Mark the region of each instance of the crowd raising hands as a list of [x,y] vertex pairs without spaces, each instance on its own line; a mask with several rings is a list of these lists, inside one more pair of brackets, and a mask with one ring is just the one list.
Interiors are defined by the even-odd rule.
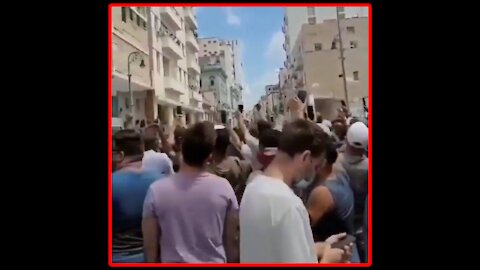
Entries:
[[241,112],[235,113],[235,120],[222,123],[199,122],[186,127],[176,122],[172,127],[165,126],[158,120],[139,129],[119,130],[114,136],[115,145],[113,163],[112,190],[113,262],[214,263],[351,263],[366,262],[366,226],[365,222],[368,170],[368,127],[362,122],[352,118],[346,109],[339,110],[338,117],[331,122],[318,115],[313,120],[305,118],[305,105],[296,97],[288,102],[289,117],[280,117],[273,122],[255,115],[253,119],[245,119]]

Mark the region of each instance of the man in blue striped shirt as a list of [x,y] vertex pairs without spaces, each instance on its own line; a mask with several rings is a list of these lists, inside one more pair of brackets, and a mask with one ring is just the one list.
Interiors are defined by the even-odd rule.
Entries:
[[141,227],[143,204],[148,188],[154,181],[163,177],[161,174],[153,170],[146,170],[142,168],[142,160],[144,152],[144,147],[143,140],[139,133],[133,130],[121,130],[114,135],[115,143],[121,160],[117,166],[117,170],[112,175],[112,221],[113,241],[112,246],[113,263],[126,262],[144,262],[143,243]]

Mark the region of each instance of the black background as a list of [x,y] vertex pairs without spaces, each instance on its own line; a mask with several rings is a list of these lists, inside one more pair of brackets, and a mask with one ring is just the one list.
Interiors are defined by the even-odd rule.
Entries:
[[[19,22],[11,21],[10,27],[4,27],[3,44],[12,48],[4,50],[3,65],[10,71],[4,74],[3,98],[4,122],[3,152],[6,156],[4,184],[4,225],[10,227],[4,231],[4,247],[11,251],[5,260],[25,264],[68,267],[107,268],[107,225],[108,149],[108,82],[108,2],[96,1],[77,1],[58,4],[36,3],[23,8]],[[450,251],[427,255],[434,243],[429,241],[438,234],[430,232],[434,227],[428,224],[429,218],[443,221],[442,215],[434,213],[436,201],[424,198],[436,194],[433,171],[424,165],[436,155],[429,152],[430,138],[423,134],[425,121],[433,121],[435,116],[426,108],[435,96],[431,94],[433,85],[419,80],[428,73],[425,68],[431,58],[419,57],[419,48],[428,36],[418,34],[429,25],[424,24],[425,15],[416,4],[390,1],[370,1],[373,6],[373,90],[371,111],[373,140],[371,161],[373,169],[373,244],[373,268],[388,268],[394,265],[412,267],[413,262],[434,263]],[[424,245],[418,245],[418,239],[428,239]],[[423,192],[422,185],[429,187],[429,193]]]

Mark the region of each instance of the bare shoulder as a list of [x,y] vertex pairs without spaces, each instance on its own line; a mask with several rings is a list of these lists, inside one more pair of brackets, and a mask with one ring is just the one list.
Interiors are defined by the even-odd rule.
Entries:
[[322,185],[315,187],[312,191],[310,197],[319,198],[324,198],[326,196],[330,196],[330,192],[327,187],[326,187]]

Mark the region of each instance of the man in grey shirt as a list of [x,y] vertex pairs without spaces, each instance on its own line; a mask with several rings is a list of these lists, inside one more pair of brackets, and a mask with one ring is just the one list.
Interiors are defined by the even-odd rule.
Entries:
[[354,194],[355,219],[354,226],[356,231],[362,228],[363,222],[363,217],[365,205],[365,200],[368,193],[368,158],[364,154],[365,149],[368,147],[368,128],[361,122],[357,122],[350,126],[347,132],[345,146],[339,149],[339,154],[335,166],[339,166],[346,171],[350,179],[350,185]]

